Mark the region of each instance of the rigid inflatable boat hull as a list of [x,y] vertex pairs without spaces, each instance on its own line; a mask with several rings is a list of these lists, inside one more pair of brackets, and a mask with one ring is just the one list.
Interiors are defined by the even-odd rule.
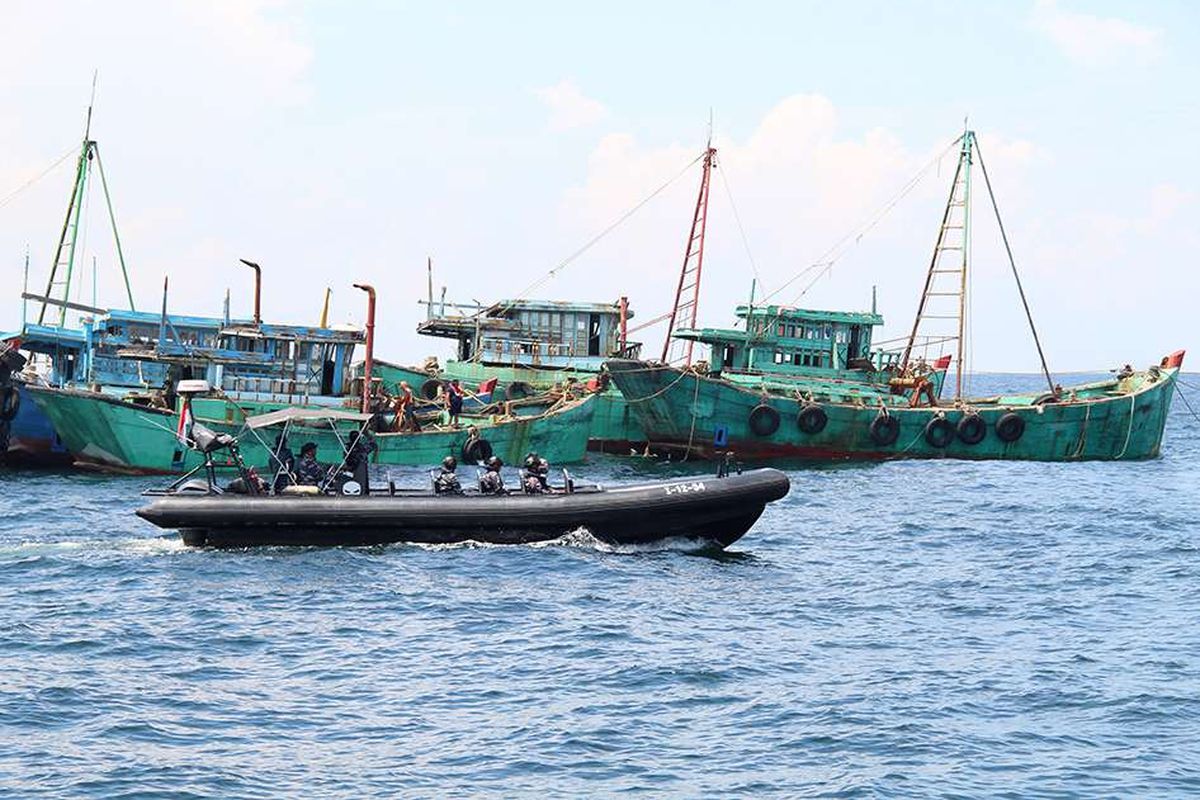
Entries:
[[242,495],[165,495],[136,513],[158,527],[180,530],[186,545],[222,547],[273,545],[368,545],[401,542],[437,544],[471,541],[501,544],[520,544],[551,540],[583,528],[601,541],[614,544],[643,544],[674,537],[702,539],[724,547],[741,538],[758,519],[767,503],[787,495],[789,482],[785,474],[770,468],[722,478],[690,478],[567,494],[497,497],[474,495],[435,497],[427,494],[379,495],[356,498],[317,496],[250,497]]

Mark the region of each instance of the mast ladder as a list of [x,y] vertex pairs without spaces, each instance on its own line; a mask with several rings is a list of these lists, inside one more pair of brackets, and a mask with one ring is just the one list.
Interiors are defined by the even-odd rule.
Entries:
[[685,256],[681,270],[673,309],[670,315],[662,352],[662,361],[669,364],[680,363],[686,367],[691,366],[694,342],[689,340],[677,340],[672,337],[677,329],[694,328],[696,324],[703,263],[711,171],[715,164],[716,151],[709,142],[703,160],[702,178],[692,223],[685,250]]
[[[911,332],[900,363],[901,370],[905,372],[912,364],[919,339],[955,344],[955,399],[961,399],[963,391],[965,340],[965,324],[968,287],[970,227],[970,177],[974,139],[973,131],[963,133],[960,155]],[[946,325],[937,325],[938,321],[952,323],[948,331]]]

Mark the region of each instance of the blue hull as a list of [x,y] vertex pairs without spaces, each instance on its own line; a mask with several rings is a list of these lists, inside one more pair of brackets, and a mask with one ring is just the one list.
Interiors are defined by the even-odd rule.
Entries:
[[70,465],[73,461],[71,454],[63,445],[49,419],[33,400],[22,385],[17,383],[21,399],[19,411],[10,424],[9,443],[6,453],[0,454],[7,463],[28,466],[44,466],[48,467]]

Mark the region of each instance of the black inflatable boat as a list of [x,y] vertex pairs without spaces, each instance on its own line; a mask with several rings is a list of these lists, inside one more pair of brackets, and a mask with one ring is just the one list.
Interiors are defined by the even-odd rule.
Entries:
[[767,503],[784,497],[790,488],[786,474],[773,469],[760,469],[721,477],[692,477],[613,487],[583,486],[554,494],[492,496],[478,494],[436,495],[431,491],[389,489],[361,496],[208,494],[183,491],[158,495],[150,505],[137,511],[138,516],[162,528],[180,530],[185,543],[192,546],[239,547],[266,545],[363,545],[398,542],[427,543],[477,542],[515,544],[551,540],[582,528],[601,541],[614,544],[642,544],[673,537],[695,538],[725,547],[742,537],[761,515]]

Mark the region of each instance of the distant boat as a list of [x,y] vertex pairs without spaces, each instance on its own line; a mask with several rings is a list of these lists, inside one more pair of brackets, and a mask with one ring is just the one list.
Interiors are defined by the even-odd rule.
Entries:
[[[695,329],[695,296],[677,298],[677,307],[691,310],[693,324],[670,332],[672,339],[687,346],[681,364],[666,357],[656,362],[616,359],[605,362],[614,383],[637,412],[652,446],[704,458],[732,450],[745,460],[934,458],[1059,460],[1127,460],[1157,457],[1184,351],[1176,351],[1142,372],[1127,367],[1110,380],[1063,388],[1054,382],[1042,357],[1045,392],[978,398],[963,394],[967,273],[969,254],[971,167],[976,160],[988,179],[973,131],[958,138],[959,161],[911,334],[895,352],[871,351],[871,328],[883,322],[876,314],[816,311],[770,305],[738,307],[745,329]],[[957,364],[953,399],[940,398],[951,361]],[[692,361],[692,346],[698,342],[711,348],[710,362]],[[1040,358],[1043,352],[1025,303]]]

